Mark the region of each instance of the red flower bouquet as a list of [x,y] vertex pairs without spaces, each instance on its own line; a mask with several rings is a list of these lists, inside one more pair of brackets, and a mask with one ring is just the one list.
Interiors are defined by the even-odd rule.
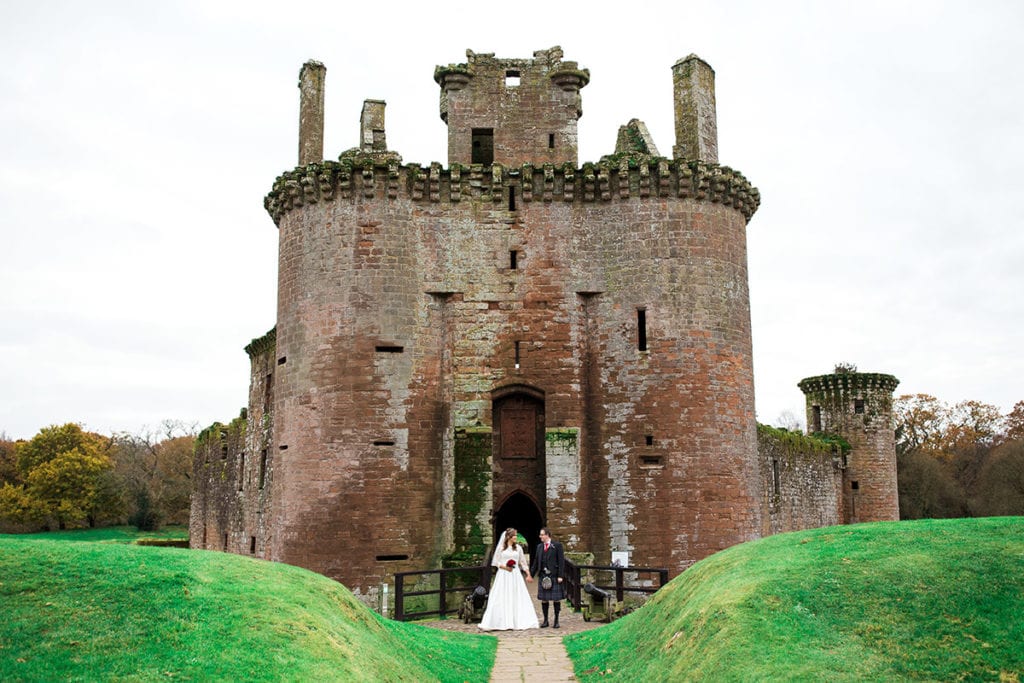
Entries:
[[506,567],[510,568],[514,568],[515,567],[517,563],[515,559],[509,559],[507,563],[506,562]]

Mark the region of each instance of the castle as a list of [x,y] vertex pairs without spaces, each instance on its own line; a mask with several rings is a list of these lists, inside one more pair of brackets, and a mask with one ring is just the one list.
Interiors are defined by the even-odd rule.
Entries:
[[740,542],[795,528],[898,518],[891,408],[895,377],[845,371],[804,380],[809,427],[843,436],[833,443],[756,425],[745,230],[761,198],[740,172],[718,163],[714,71],[694,54],[672,66],[676,137],[671,157],[661,156],[643,123],[635,119],[620,129],[615,151],[596,163],[577,160],[577,122],[590,74],[555,47],[521,60],[467,52],[467,62],[436,67],[441,116],[448,128],[448,166],[407,164],[387,146],[384,101],[365,100],[357,145],[334,161],[323,161],[324,65],[309,61],[300,72],[299,166],[278,177],[264,203],[279,230],[278,314],[275,328],[246,347],[252,367],[249,407],[237,421],[208,429],[197,443],[190,544],[300,565],[336,579],[369,601],[394,572],[479,561],[491,547],[494,530],[514,525],[532,539],[547,524],[569,549],[588,552],[603,565],[614,551],[627,551],[632,566],[669,567],[673,576],[703,557]]

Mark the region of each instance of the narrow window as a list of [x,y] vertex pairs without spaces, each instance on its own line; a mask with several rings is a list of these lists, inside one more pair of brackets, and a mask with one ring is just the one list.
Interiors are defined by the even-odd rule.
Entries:
[[854,403],[855,413],[858,414],[863,414],[865,411],[865,403],[864,399],[855,399]]
[[203,525],[202,544],[201,548],[205,549],[207,548],[208,532],[207,526],[205,524]]
[[521,354],[520,345],[520,341],[514,341],[514,361],[515,369],[519,369],[520,367]]
[[376,558],[377,561],[399,561],[408,559],[408,554],[394,554],[392,555],[377,555]]
[[494,154],[493,135],[493,128],[472,128],[472,142],[471,163],[477,164],[490,165],[493,163]]
[[554,149],[555,145],[555,134],[551,133],[549,133],[548,138],[548,148],[550,149]]
[[376,352],[381,353],[404,353],[404,347],[395,345],[380,345],[375,347]]
[[268,373],[266,377],[264,396],[264,414],[270,412],[273,399],[273,373]]
[[251,535],[250,540],[250,554],[255,554],[256,550],[256,537]]
[[851,481],[851,489],[854,490],[859,490],[859,481]]
[[283,357],[278,358],[277,363],[279,365],[284,365],[286,362],[286,356],[281,356]]
[[259,487],[261,490],[264,488],[266,475],[268,452],[267,449],[263,449],[261,452],[260,468],[259,473]]
[[288,445],[280,445],[279,448],[279,450],[284,451],[288,449]]
[[663,466],[663,462],[661,456],[641,456],[640,463],[641,468],[658,468]]
[[653,435],[647,434],[649,435],[645,435],[645,442],[647,446],[652,446],[653,444]]
[[245,474],[245,453],[244,451],[239,454],[239,472],[238,491],[243,491],[244,486]]
[[518,252],[514,250],[509,251],[510,259],[510,270],[517,270],[518,260]]
[[637,323],[638,335],[637,339],[638,345],[638,350],[643,351],[647,351],[647,337],[646,314],[645,309],[637,309]]
[[513,187],[509,187],[509,211],[516,211],[516,189],[513,185]]
[[228,549],[228,533],[224,533],[223,538],[223,550],[226,552]]
[[379,446],[394,446],[395,442],[392,440],[375,440],[372,445]]
[[821,407],[815,404],[812,408],[812,433],[822,432]]
[[781,491],[780,472],[779,463],[778,459],[772,459],[773,484],[774,494],[779,497]]
[[518,87],[521,82],[521,78],[519,70],[507,70],[505,76],[505,87]]

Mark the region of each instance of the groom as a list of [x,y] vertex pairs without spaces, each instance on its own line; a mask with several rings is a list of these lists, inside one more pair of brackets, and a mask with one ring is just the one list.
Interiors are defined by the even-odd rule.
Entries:
[[[549,627],[549,602],[554,600],[554,619],[553,628],[559,628],[559,617],[561,602],[565,596],[563,579],[565,574],[563,548],[560,543],[551,539],[549,528],[545,527],[539,531],[540,542],[537,546],[531,560],[531,572],[538,582],[538,599],[542,602],[543,621],[540,628]],[[544,580],[550,578],[550,582]]]

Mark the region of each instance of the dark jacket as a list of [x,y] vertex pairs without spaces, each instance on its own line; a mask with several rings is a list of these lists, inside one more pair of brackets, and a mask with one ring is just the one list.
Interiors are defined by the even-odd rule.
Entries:
[[[564,552],[561,542],[552,540],[548,551],[544,553],[544,543],[538,543],[531,559],[531,573],[538,582],[545,576],[550,576],[553,582],[557,583],[557,578],[565,578]],[[543,572],[544,567],[549,570],[549,575]]]

